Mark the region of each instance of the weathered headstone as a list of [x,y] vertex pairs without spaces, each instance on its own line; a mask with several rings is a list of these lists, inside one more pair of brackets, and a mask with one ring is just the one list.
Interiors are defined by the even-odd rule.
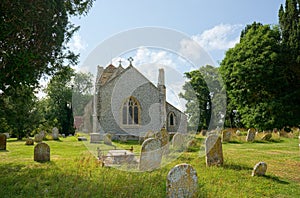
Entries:
[[6,150],[7,138],[7,136],[5,134],[1,133],[0,136],[0,150]]
[[209,166],[218,165],[222,165],[223,163],[223,155],[221,139],[218,135],[211,135],[207,137],[205,143],[206,161],[206,165]]
[[39,133],[42,138],[42,141],[46,136],[46,132],[43,130],[39,132]]
[[272,133],[269,133],[265,134],[262,138],[262,140],[269,141],[272,137]]
[[141,152],[139,168],[140,171],[150,171],[159,168],[161,164],[162,154],[161,143],[162,142],[157,139],[153,138],[149,138],[145,140],[142,145]]
[[155,134],[155,137],[161,141],[162,146],[164,146],[168,144],[169,142],[169,134],[165,128],[162,128],[159,132]]
[[226,130],[222,132],[222,142],[229,142],[231,139],[231,131],[226,131]]
[[27,138],[25,144],[26,145],[34,145],[34,140],[31,138]]
[[197,172],[196,171],[191,165],[183,163],[183,164],[176,165],[175,167],[170,170],[167,176],[167,180],[166,184],[167,190],[167,197],[172,198],[176,198],[181,197],[183,198],[196,197],[197,192],[198,180]]
[[254,167],[252,172],[252,176],[261,176],[265,175],[265,174],[267,170],[267,164],[264,162],[261,162],[257,163]]
[[91,133],[90,136],[90,143],[99,143],[101,141],[101,137],[100,133]]
[[174,149],[182,151],[182,149],[183,151],[186,145],[185,135],[184,135],[180,133],[177,133],[173,136],[172,141],[172,145]]
[[42,142],[40,143],[39,143],[35,146],[34,151],[34,161],[41,162],[45,162],[50,161],[50,146],[49,148],[48,144]]
[[108,145],[112,145],[111,134],[106,133],[103,137],[104,143],[104,144]]
[[34,137],[34,141],[38,143],[43,141],[43,135],[41,134],[36,134]]
[[52,130],[52,136],[53,140],[58,140],[59,138],[59,131],[57,127],[54,127]]
[[247,137],[246,135],[246,140],[247,142],[251,142],[255,140],[255,136],[256,130],[254,128],[250,128],[249,130],[248,128]]

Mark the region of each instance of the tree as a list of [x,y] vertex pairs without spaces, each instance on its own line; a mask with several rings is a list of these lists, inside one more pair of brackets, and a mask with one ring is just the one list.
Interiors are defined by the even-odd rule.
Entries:
[[74,70],[68,67],[64,67],[55,74],[49,82],[45,91],[47,93],[48,105],[46,116],[46,118],[50,123],[49,125],[55,126],[59,128],[60,132],[66,134],[66,135],[74,133],[73,123],[74,117],[73,119],[72,106],[72,90],[71,79],[74,74]]
[[225,113],[226,105],[226,95],[223,91],[223,87],[221,81],[221,76],[219,75],[218,68],[208,65],[204,67],[200,67],[199,70],[195,70],[190,72],[186,72],[185,75],[188,80],[183,87],[184,93],[180,93],[180,97],[184,98],[187,102],[186,107],[186,113],[188,114],[189,124],[189,130],[195,130],[199,131],[202,129],[209,129],[207,128],[213,129],[217,128],[222,121],[223,117]]
[[87,104],[93,97],[92,92],[93,88],[93,84],[92,80],[93,76],[91,73],[87,73],[79,72],[80,73],[76,73],[74,79],[74,83],[72,99],[73,109],[74,116],[82,116],[84,113],[84,109]]
[[241,123],[247,127],[253,127],[261,129],[270,129],[284,125],[284,118],[283,120],[284,111],[281,94],[285,87],[286,82],[283,77],[284,75],[280,59],[280,33],[277,27],[272,28],[268,25],[263,25],[258,23],[254,23],[250,26],[247,26],[241,35],[240,42],[233,48],[228,50],[224,59],[221,63],[220,70],[222,74],[230,104],[228,105],[232,111],[234,107],[241,119]]
[[287,125],[294,125],[292,126],[300,125],[300,119],[299,121],[300,113],[300,56],[300,9],[300,5],[299,0],[286,0],[284,8],[281,4],[279,11],[279,21],[281,33],[281,43],[282,63],[285,67],[284,66],[285,73],[285,77],[288,83],[283,93],[282,94],[286,96],[283,98],[283,102],[285,105],[286,114],[285,115],[285,119],[288,120]]
[[78,56],[69,51],[66,45],[74,33],[80,27],[75,27],[69,20],[69,16],[79,16],[87,13],[93,4],[93,0],[57,0],[53,1],[37,0],[33,1],[23,0],[15,0],[13,1],[5,0],[0,2],[0,58],[0,93],[8,94],[8,89],[13,89],[21,84],[31,86],[38,86],[38,80],[45,74],[51,75],[63,66],[62,62],[70,61],[70,64],[75,64]]

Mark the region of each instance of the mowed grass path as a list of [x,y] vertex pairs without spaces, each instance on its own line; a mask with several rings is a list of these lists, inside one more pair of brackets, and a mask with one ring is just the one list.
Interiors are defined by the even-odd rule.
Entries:
[[[25,146],[25,141],[17,141],[13,139],[9,139],[7,145],[7,151],[0,151],[0,197],[105,197],[165,197],[166,185],[166,177],[170,169],[175,165],[179,163],[189,163],[196,169],[199,179],[198,183],[199,187],[198,197],[300,197],[300,155],[298,139],[284,138],[277,142],[259,143],[227,143],[223,144],[223,152],[225,161],[223,167],[213,167],[207,168],[205,164],[205,158],[200,151],[189,152],[185,152],[176,160],[158,170],[144,173],[130,172],[121,171],[113,168],[101,167],[95,157],[91,155],[83,143],[77,141],[75,137],[61,138],[61,141],[45,141],[51,147],[51,162],[43,163],[38,163],[33,161],[33,154],[34,146]],[[265,161],[268,165],[267,173],[265,177],[251,177],[251,172],[254,165],[260,161]],[[141,147],[136,144],[133,146],[135,151]],[[127,143],[124,148],[130,147]],[[204,139],[198,137],[199,141]],[[119,148],[123,145],[117,144]]]

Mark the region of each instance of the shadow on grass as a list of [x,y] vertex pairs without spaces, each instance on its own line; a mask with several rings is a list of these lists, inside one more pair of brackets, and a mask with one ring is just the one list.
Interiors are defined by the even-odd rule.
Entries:
[[281,180],[277,177],[275,176],[267,175],[263,175],[265,176],[261,176],[263,177],[278,183],[283,184],[289,184],[289,182]]
[[278,140],[270,139],[269,141],[263,140],[255,140],[251,143],[266,143],[264,144],[273,143],[280,143],[284,142],[284,141],[280,139],[281,140],[276,139]]
[[0,152],[10,152],[7,150],[0,150]]
[[244,165],[234,164],[224,164],[222,167],[225,169],[238,170],[236,171],[245,170],[252,170],[252,168],[248,166]]

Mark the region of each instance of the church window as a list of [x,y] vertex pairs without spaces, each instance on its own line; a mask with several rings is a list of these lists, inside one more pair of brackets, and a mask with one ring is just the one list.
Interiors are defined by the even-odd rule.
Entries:
[[174,118],[176,118],[174,113],[172,112],[170,112],[168,117],[169,117],[168,121],[169,119],[169,126],[175,126],[176,122],[176,119]]
[[139,123],[139,118],[140,110],[138,101],[133,97],[130,97],[124,102],[122,110],[122,123],[125,125],[138,125]]

